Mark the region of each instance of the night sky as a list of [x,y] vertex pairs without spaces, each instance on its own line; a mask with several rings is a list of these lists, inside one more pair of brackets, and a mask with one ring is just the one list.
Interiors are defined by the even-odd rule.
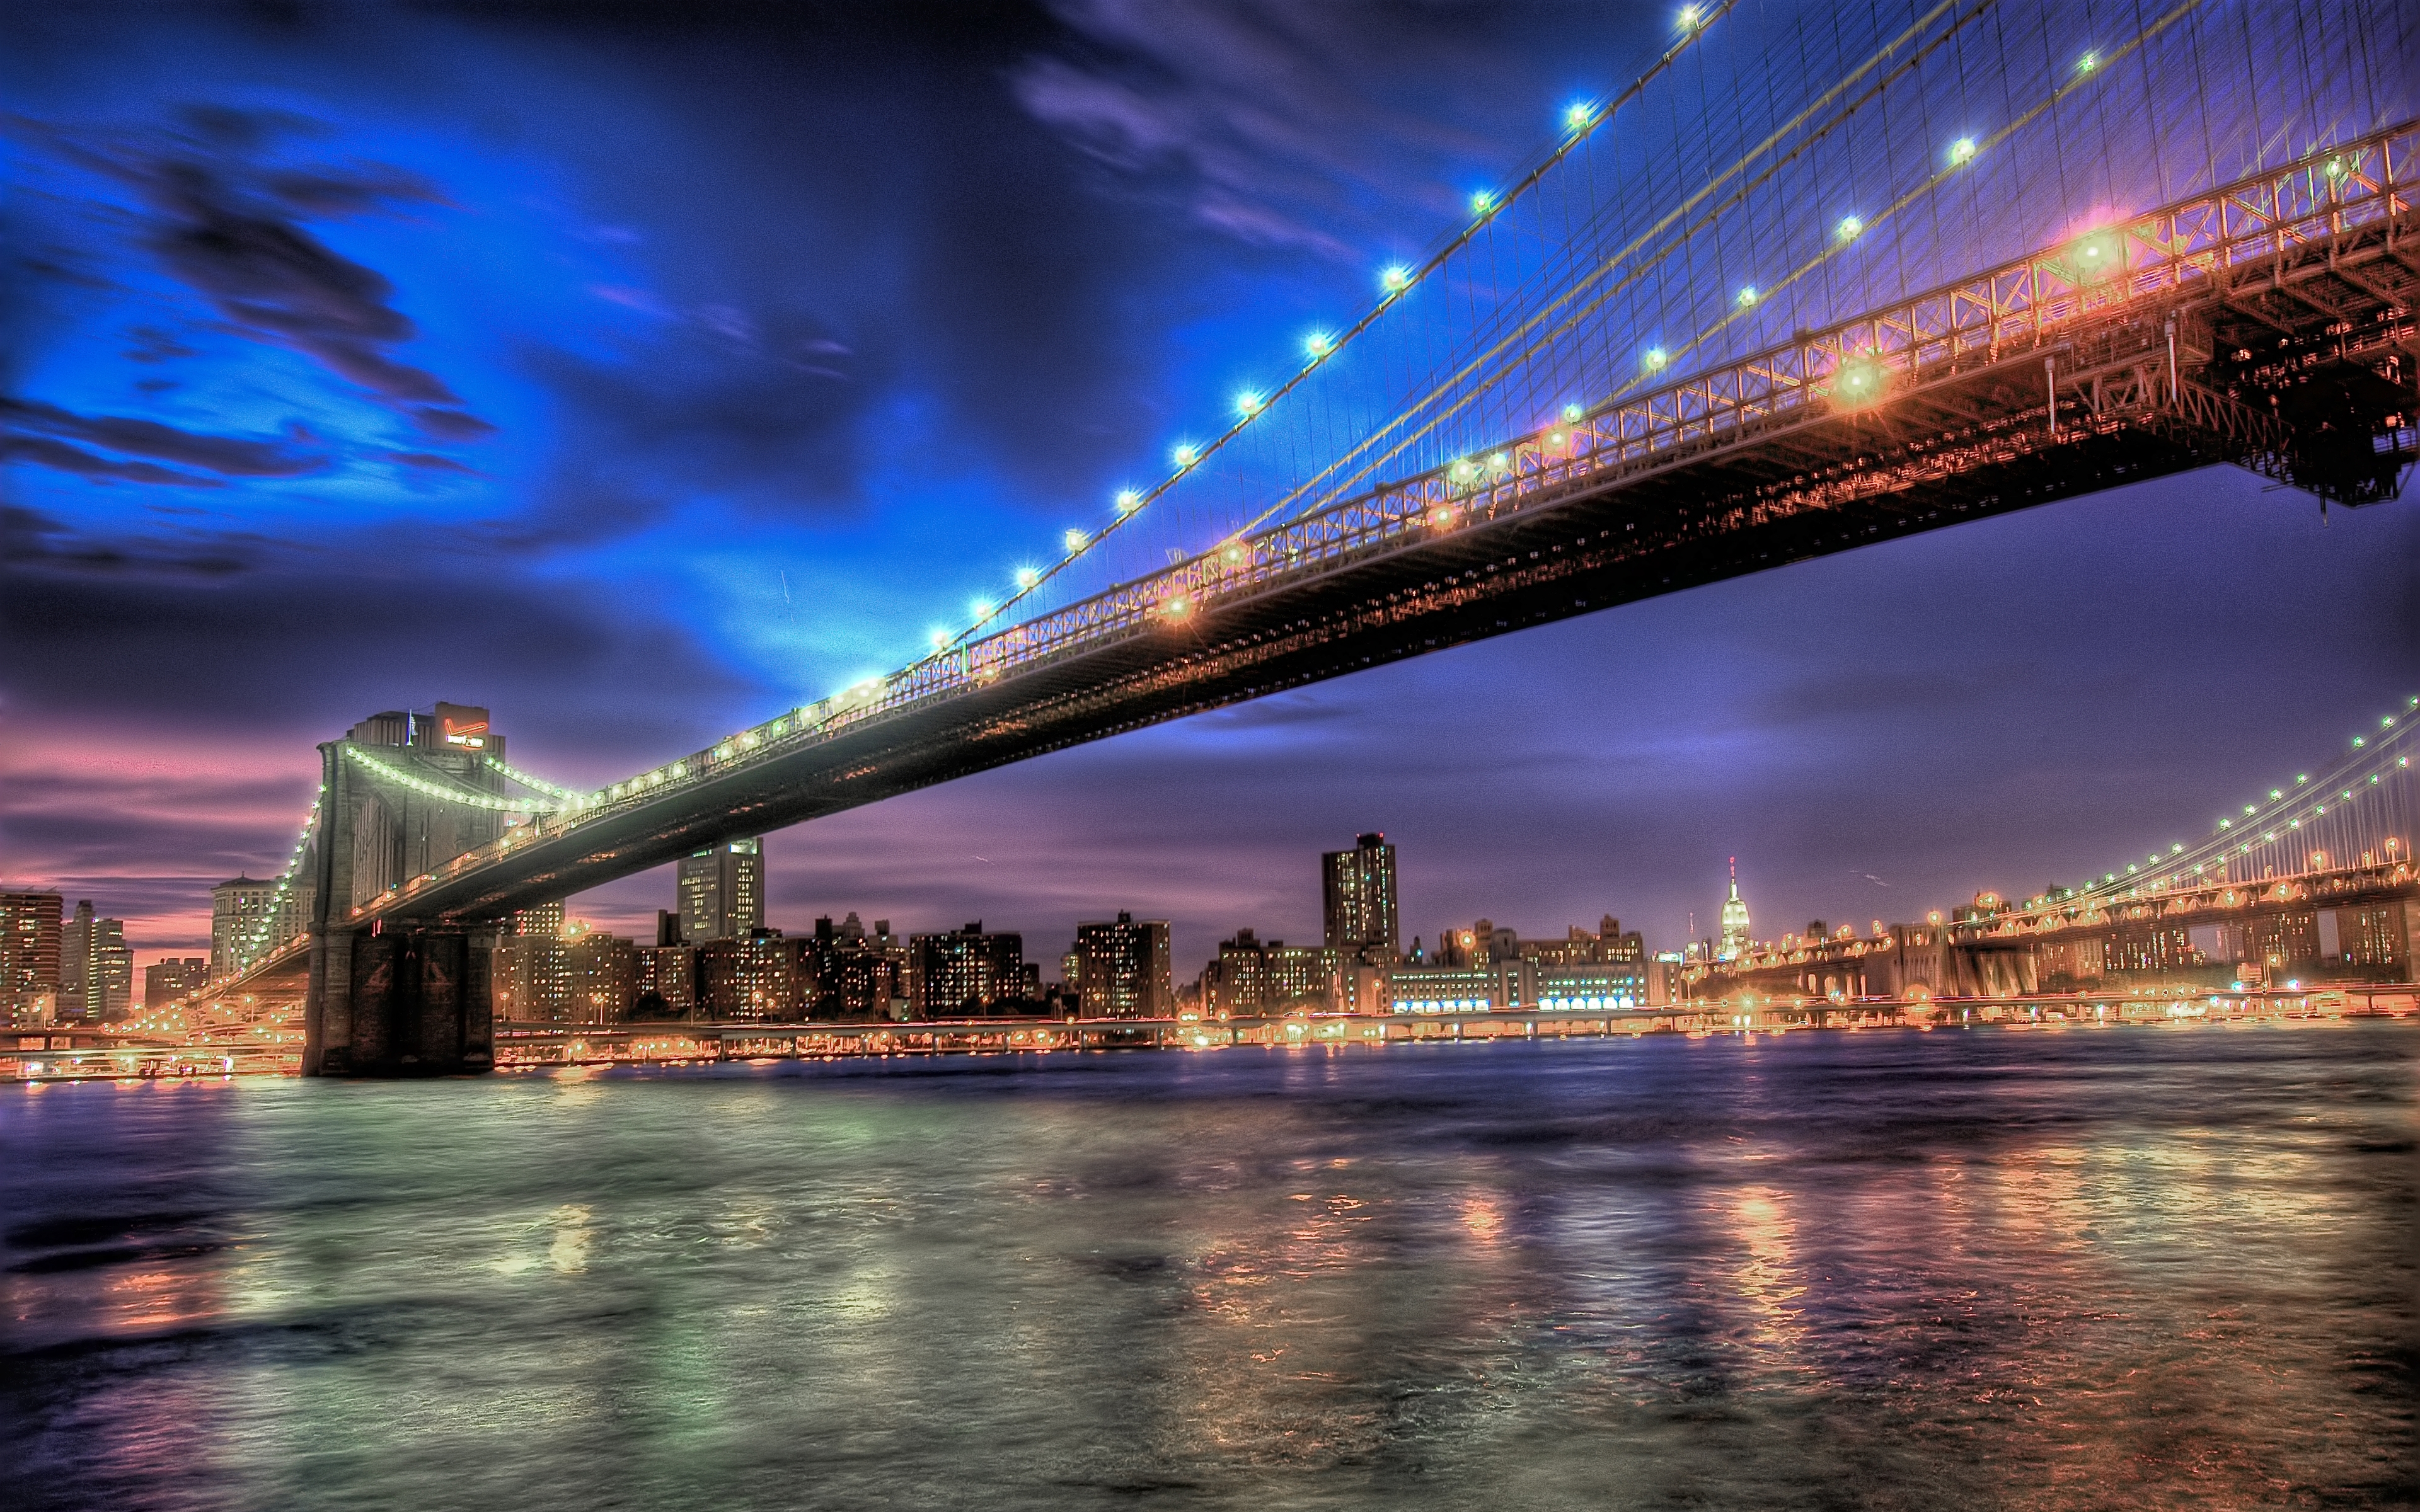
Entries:
[[[1102,4],[1051,6],[9,7],[0,37],[0,485],[6,502],[0,883],[55,887],[126,919],[140,960],[206,948],[209,884],[281,866],[318,779],[315,747],[369,712],[447,700],[490,705],[516,764],[567,782],[603,783],[918,655],[924,632],[1077,525],[1219,406],[1256,357],[1367,307],[1373,269],[1418,250],[1552,134],[1562,102],[1624,83],[1669,39],[1668,7]],[[1181,976],[1239,924],[1294,941],[1318,934],[1317,854],[1380,828],[1400,845],[1405,935],[1486,917],[1535,934],[1615,913],[1662,949],[1709,932],[1732,854],[1759,932],[1914,917],[1986,888],[2027,892],[2206,832],[2218,811],[2309,766],[2420,687],[2420,526],[2412,501],[2333,514],[2242,472],[2214,471],[2073,501],[1589,617],[1063,753],[773,836],[770,921],[786,929],[849,909],[904,929],[1016,927],[1052,971],[1077,920],[1123,909],[1174,919]],[[573,901],[573,914],[643,933],[672,889],[658,872]]]

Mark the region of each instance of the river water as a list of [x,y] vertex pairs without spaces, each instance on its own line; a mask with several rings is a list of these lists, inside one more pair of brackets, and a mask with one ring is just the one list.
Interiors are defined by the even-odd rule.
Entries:
[[1957,1031],[902,1060],[410,1084],[78,1085],[0,1092],[0,1503],[11,1508],[1377,1508],[2211,1507],[2412,1505],[2420,1391],[2420,1025]]

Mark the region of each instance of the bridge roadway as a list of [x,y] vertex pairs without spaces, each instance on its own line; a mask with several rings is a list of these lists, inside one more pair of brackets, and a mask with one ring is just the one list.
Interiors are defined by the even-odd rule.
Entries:
[[[879,685],[773,720],[666,767],[592,807],[549,816],[324,924],[489,922],[734,838],[766,832],[1032,756],[1454,645],[1799,561],[2216,463],[2238,463],[2345,505],[2393,499],[2413,455],[2420,261],[2412,211],[2420,123],[2408,123],[2275,173],[2158,210],[1508,445],[1512,470],[1467,485],[1432,473],[1222,546],[1170,570],[921,663]],[[332,784],[346,765],[328,747]]]

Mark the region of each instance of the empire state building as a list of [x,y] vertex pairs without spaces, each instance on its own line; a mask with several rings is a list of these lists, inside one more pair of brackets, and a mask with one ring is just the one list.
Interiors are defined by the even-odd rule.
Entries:
[[1739,959],[1745,955],[1750,946],[1749,933],[1750,921],[1747,906],[1740,896],[1736,875],[1736,856],[1730,857],[1730,894],[1720,910],[1720,932],[1717,959],[1728,962]]

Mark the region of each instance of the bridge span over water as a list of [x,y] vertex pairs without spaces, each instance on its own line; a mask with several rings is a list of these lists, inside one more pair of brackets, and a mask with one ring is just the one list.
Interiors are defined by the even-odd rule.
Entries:
[[[248,951],[246,983],[307,982],[311,1072],[477,1068],[491,1057],[477,936],[511,915],[699,850],[1053,750],[1435,650],[1877,542],[2215,464],[2248,468],[2334,507],[2394,501],[2416,452],[2420,38],[2367,8],[2177,4],[2075,49],[2056,27],[2107,23],[2052,4],[2013,15],[1984,0],[1724,49],[1730,5],[1690,8],[1670,46],[1620,96],[1574,105],[1556,145],[1419,262],[1386,269],[1377,303],[1349,331],[1315,334],[1290,378],[1238,396],[1234,420],[1212,440],[1179,444],[1160,485],[1121,495],[1108,526],[1068,532],[1066,555],[909,665],[593,792],[554,785],[483,755],[349,739],[324,745],[321,795],[287,881],[313,901],[307,933]],[[2287,41],[2322,63],[2280,67]]]

